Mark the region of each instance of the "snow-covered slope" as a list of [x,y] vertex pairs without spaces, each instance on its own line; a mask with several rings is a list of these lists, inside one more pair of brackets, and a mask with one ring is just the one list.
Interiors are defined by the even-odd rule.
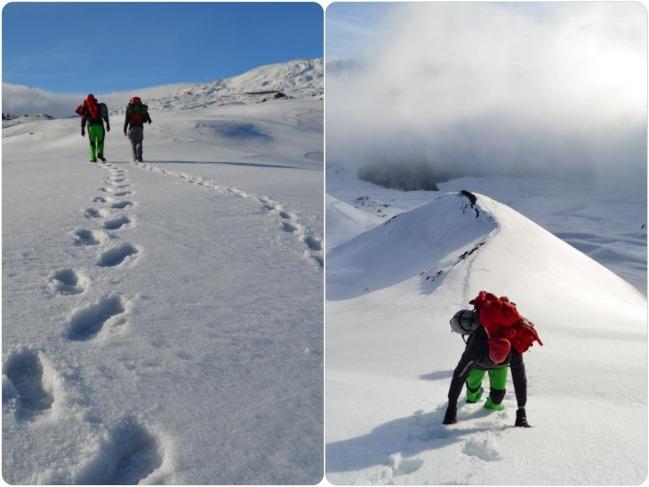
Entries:
[[3,118],[2,123],[2,127],[6,128],[25,123],[37,121],[50,120],[54,118],[49,115],[41,113],[27,115],[15,116],[10,115],[9,117]]
[[[448,193],[401,215],[330,250],[327,258],[327,476],[333,483],[472,483],[505,484],[588,483],[639,483],[647,476],[646,299],[634,287],[516,211],[479,193],[475,204],[459,193]],[[513,429],[515,400],[509,385],[504,411],[490,414],[479,405],[460,404],[457,425],[441,425],[450,378],[464,347],[460,337],[450,332],[448,320],[482,289],[512,298],[523,314],[535,323],[546,346],[533,348],[525,355],[529,385],[528,414],[533,430]]]
[[381,222],[380,218],[356,208],[352,205],[342,201],[330,195],[326,195],[326,212],[328,224],[327,229],[326,242],[327,248],[333,247],[377,225]]
[[[322,98],[324,90],[324,68],[322,59],[309,59],[292,61],[261,66],[235,77],[204,83],[179,83],[127,91],[102,94],[95,93],[100,101],[106,103],[111,111],[123,112],[125,106],[132,96],[138,96],[154,110],[172,110],[189,109],[211,105],[223,105],[235,103],[259,103],[271,97],[274,91],[279,91],[290,97],[297,98]],[[3,83],[3,112],[22,114],[42,112],[58,117],[74,116],[74,110],[87,94],[57,94],[25,86]],[[88,92],[93,92],[92,87],[88,87]]]
[[154,124],[145,126],[144,164],[132,165],[128,139],[122,133],[123,118],[113,113],[106,141],[106,165],[87,163],[87,139],[80,136],[78,118],[31,122],[3,129],[3,480],[13,483],[313,484],[322,476],[322,351],[322,217],[322,101],[311,97],[261,103],[150,111]]
[[184,88],[172,94],[148,100],[149,105],[155,108],[170,109],[190,109],[195,107],[213,105],[222,105],[236,103],[256,103],[268,100],[274,92],[281,92],[288,96],[296,98],[322,98],[324,89],[324,72],[322,59],[295,61],[264,66],[255,69],[236,77],[204,84],[198,84]]

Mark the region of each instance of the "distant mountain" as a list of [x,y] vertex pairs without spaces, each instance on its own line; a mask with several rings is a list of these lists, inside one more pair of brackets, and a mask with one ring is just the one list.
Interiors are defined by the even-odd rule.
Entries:
[[[189,109],[201,106],[237,103],[256,103],[275,98],[278,92],[292,98],[318,97],[322,98],[324,91],[324,64],[322,58],[321,59],[297,60],[258,67],[240,75],[234,77],[201,84],[181,83],[103,94],[94,93],[102,101],[106,103],[112,111],[121,111],[132,96],[138,96],[152,108],[173,110],[180,109]],[[89,86],[88,93],[74,94],[60,94],[26,86],[7,83],[3,83],[3,113],[30,114],[47,113],[56,118],[72,116],[77,105],[93,90]]]
[[300,60],[263,66],[254,69],[236,77],[220,80],[209,83],[187,86],[166,96],[147,100],[150,106],[166,109],[187,109],[215,104],[220,105],[234,103],[254,103],[266,101],[273,98],[276,93],[295,98],[322,97],[324,93],[324,64],[322,59]]

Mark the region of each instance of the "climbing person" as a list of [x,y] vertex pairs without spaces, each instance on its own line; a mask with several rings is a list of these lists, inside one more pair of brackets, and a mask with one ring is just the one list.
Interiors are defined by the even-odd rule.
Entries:
[[[75,110],[81,117],[81,134],[83,138],[85,134],[86,123],[88,127],[89,153],[89,162],[97,162],[98,159],[105,163],[104,152],[104,148],[105,132],[110,132],[110,126],[107,106],[103,103],[98,103],[93,94],[89,94],[82,104]],[[104,130],[104,121],[106,125]]]
[[453,374],[448,394],[448,404],[443,421],[444,425],[457,423],[457,402],[465,383],[467,388],[467,403],[477,403],[484,393],[482,383],[485,373],[489,376],[490,392],[483,407],[493,410],[503,410],[502,402],[505,397],[508,367],[511,369],[517,405],[515,427],[530,427],[526,417],[527,383],[523,354],[531,347],[534,341],[543,344],[532,323],[519,314],[514,303],[510,302],[506,297],[498,297],[485,291],[480,291],[479,295],[469,303],[474,305],[474,310],[459,310],[450,321],[452,330],[463,335],[468,335],[465,349]]
[[148,106],[142,103],[140,97],[132,97],[126,108],[124,127],[124,135],[129,137],[132,149],[132,158],[133,162],[143,162],[143,149],[142,145],[143,139],[144,122],[153,123],[148,112]]

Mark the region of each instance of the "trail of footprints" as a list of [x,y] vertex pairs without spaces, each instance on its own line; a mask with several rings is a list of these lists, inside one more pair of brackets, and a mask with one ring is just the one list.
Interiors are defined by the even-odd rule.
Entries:
[[183,173],[162,169],[150,163],[136,163],[136,165],[148,170],[162,174],[177,177],[186,182],[217,191],[221,193],[230,193],[243,198],[254,199],[258,201],[263,209],[270,215],[276,216],[281,230],[295,236],[305,247],[304,253],[306,257],[311,259],[316,262],[318,266],[323,267],[323,256],[322,239],[300,222],[296,214],[287,210],[278,202],[266,196],[246,192],[234,187],[220,185],[213,181]]
[[[128,417],[115,424],[100,442],[97,455],[82,468],[75,483],[90,484],[136,484],[158,469],[163,461],[163,449],[159,438],[136,419]],[[111,173],[103,179],[104,185],[97,190],[103,194],[92,199],[95,205],[83,210],[85,218],[100,228],[78,228],[72,232],[73,244],[91,249],[98,249],[96,266],[109,269],[128,265],[137,259],[141,248],[128,242],[112,243],[120,238],[114,233],[133,224],[133,217],[122,212],[135,207],[135,202],[130,199],[133,194],[125,171],[110,164],[100,164]],[[10,353],[3,366],[3,404],[13,401],[16,420],[23,422],[34,422],[46,417],[55,407],[59,393],[57,388],[58,374],[49,364],[43,351],[28,346]],[[105,328],[117,327],[126,324],[130,301],[116,294],[110,294],[73,310],[62,335],[71,343],[92,341],[100,336]],[[82,272],[68,267],[51,273],[46,286],[50,292],[61,296],[84,295],[90,286],[90,279]]]

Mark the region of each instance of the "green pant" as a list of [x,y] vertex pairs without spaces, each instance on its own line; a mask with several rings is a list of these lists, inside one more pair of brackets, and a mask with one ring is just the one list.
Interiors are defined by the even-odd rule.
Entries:
[[90,145],[89,148],[89,157],[91,161],[96,162],[97,157],[103,157],[105,132],[104,129],[103,124],[90,124],[88,127],[88,137]]
[[[488,371],[490,386],[490,395],[485,406],[490,409],[501,409],[500,403],[504,397],[506,387],[508,366],[502,366]],[[486,371],[477,369],[473,369],[469,374],[466,381],[467,389],[467,401],[473,403],[478,401],[482,395],[483,391],[481,385]]]

